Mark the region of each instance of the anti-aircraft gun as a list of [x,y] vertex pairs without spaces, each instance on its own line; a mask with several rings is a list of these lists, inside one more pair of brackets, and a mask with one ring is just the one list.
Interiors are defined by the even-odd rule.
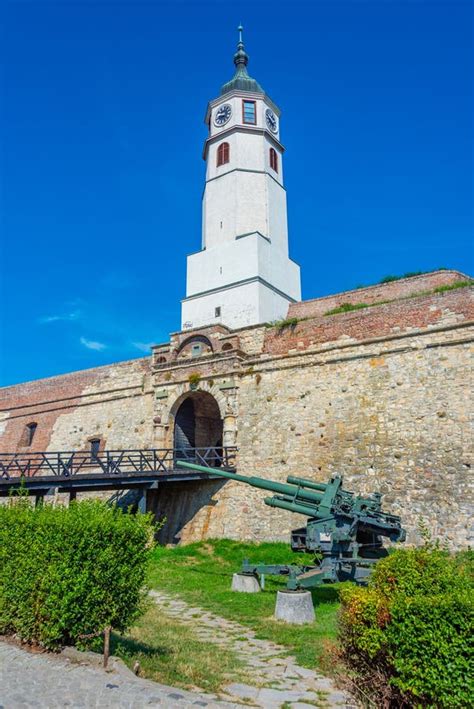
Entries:
[[382,511],[381,494],[375,493],[366,497],[358,496],[342,488],[343,477],[334,476],[325,484],[303,478],[288,476],[286,484],[257,477],[248,477],[218,468],[210,468],[179,460],[177,465],[247,484],[276,494],[264,499],[265,505],[300,514],[308,518],[307,525],[291,532],[291,549],[295,552],[303,552],[314,557],[310,563],[297,565],[253,564],[245,559],[241,573],[262,576],[266,574],[288,576],[287,586],[289,590],[308,589],[323,583],[350,580],[361,583],[366,580],[374,563],[388,554],[383,544],[384,536],[393,542],[404,542],[407,533],[401,526],[399,517]]

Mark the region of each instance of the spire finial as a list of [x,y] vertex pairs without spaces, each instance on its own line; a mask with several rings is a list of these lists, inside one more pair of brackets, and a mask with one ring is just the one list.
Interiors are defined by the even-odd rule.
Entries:
[[238,69],[243,70],[246,66],[248,62],[248,56],[244,49],[243,36],[243,27],[240,23],[238,27],[239,36],[239,40],[237,46],[237,51],[234,56],[234,63]]

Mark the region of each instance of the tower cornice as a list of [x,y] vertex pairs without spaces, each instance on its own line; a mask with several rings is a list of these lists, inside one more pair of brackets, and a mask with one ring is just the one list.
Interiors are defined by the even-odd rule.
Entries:
[[210,145],[223,139],[237,132],[249,134],[264,135],[271,141],[274,146],[278,148],[282,155],[285,151],[285,147],[272,133],[265,128],[240,124],[236,124],[216,134],[208,137],[204,144],[202,156],[204,160],[207,160],[208,149]]

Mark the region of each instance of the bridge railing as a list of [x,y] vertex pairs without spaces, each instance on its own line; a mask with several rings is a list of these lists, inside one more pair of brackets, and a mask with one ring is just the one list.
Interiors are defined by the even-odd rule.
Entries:
[[7,480],[20,477],[30,478],[47,475],[61,477],[69,477],[81,474],[101,473],[108,476],[150,473],[166,473],[176,469],[176,460],[185,460],[212,468],[216,467],[235,468],[236,447],[207,447],[205,448],[167,449],[138,449],[101,451],[96,454],[82,451],[0,453],[0,477]]

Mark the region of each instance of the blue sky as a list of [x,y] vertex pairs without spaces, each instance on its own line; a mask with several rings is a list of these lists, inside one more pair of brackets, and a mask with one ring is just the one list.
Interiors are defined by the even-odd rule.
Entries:
[[185,255],[200,248],[201,204],[205,166],[200,154],[207,131],[203,123],[206,104],[232,75],[237,24],[242,21],[250,71],[282,109],[282,140],[286,147],[285,164],[291,256],[302,265],[304,299],[376,282],[385,275],[448,266],[472,273],[472,3],[467,1],[369,0],[194,2],[59,0],[55,2],[4,0],[1,8],[0,211],[2,254],[1,385],[142,356],[150,343],[164,342],[180,323],[180,301],[185,291]]

